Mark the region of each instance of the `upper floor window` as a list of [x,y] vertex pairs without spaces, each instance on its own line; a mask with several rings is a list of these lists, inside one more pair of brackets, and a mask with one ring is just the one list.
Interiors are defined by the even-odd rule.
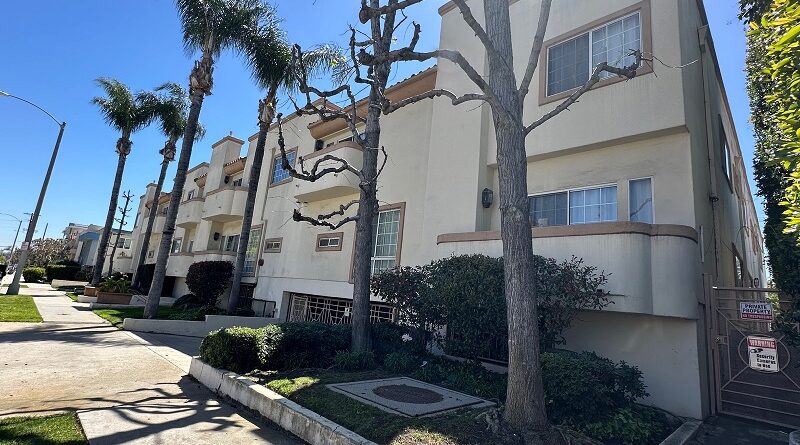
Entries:
[[726,176],[726,178],[730,184],[731,178],[731,167],[730,150],[727,139],[725,131],[724,126],[720,120],[719,130],[720,134],[720,157],[721,167]]
[[[283,168],[282,163],[282,157],[283,156],[279,155],[274,158],[273,163],[273,168],[270,183],[273,184],[281,182],[290,178],[289,171]],[[286,151],[286,157],[290,165],[294,164],[296,157],[296,151]]]
[[617,221],[617,186],[607,186],[545,194],[530,197],[531,224],[535,226],[553,226],[591,223],[613,221]]
[[282,238],[271,238],[265,240],[263,250],[266,253],[278,253],[281,251],[282,243]]
[[236,187],[241,187],[243,182],[243,178],[240,177],[240,178],[234,180],[233,182],[233,186]]
[[652,182],[651,178],[643,178],[629,181],[629,220],[633,222],[639,222],[653,224],[653,209],[652,186]]
[[374,225],[375,238],[373,243],[372,270],[373,275],[396,266],[401,217],[401,209],[390,209],[392,210],[381,211],[375,220]]
[[225,251],[235,251],[238,249],[239,239],[239,235],[237,234],[235,235],[228,235],[225,239],[223,249]]
[[187,198],[185,199],[189,200],[193,199],[195,195],[195,190],[189,190],[187,194]]
[[342,242],[343,232],[337,232],[335,233],[326,233],[317,235],[316,251],[340,251],[342,248]]
[[180,238],[177,238],[173,239],[170,252],[173,253],[178,253],[181,251],[182,239]]
[[[602,62],[606,62],[610,65],[617,67],[629,66],[635,63],[636,59],[632,52],[641,50],[641,19],[639,11],[597,27],[563,42],[550,46],[547,50],[547,96],[553,95],[577,88],[586,83],[595,67]],[[610,73],[603,72],[601,78],[611,77]]]
[[251,230],[246,251],[243,273],[249,275],[254,275],[256,267],[256,263],[258,258],[258,252],[261,240],[262,227],[258,227]]

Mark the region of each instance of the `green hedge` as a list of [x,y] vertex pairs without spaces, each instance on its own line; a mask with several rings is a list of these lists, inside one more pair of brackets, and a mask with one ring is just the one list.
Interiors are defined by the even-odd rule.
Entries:
[[239,373],[245,373],[257,368],[259,364],[259,359],[257,351],[257,346],[263,339],[266,334],[266,328],[256,329],[241,327],[232,327],[211,332],[202,341],[200,347],[200,355],[205,362],[217,368],[225,369]]
[[23,270],[22,274],[24,279],[28,283],[32,283],[39,282],[43,280],[45,276],[45,269],[41,267],[28,267]]
[[76,275],[81,271],[81,267],[72,265],[48,264],[45,268],[47,278],[49,281],[56,280],[75,280]]
[[282,370],[311,367],[315,368],[319,367],[326,368],[332,365],[336,353],[340,351],[346,351],[350,349],[351,332],[351,325],[331,325],[319,323],[295,323],[289,322],[276,325],[272,325],[259,347],[259,353],[263,369],[274,370]]

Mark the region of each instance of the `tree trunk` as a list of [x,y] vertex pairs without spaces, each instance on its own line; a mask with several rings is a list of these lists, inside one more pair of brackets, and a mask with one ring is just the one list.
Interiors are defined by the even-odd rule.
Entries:
[[168,167],[169,161],[165,158],[162,163],[161,169],[155,190],[153,207],[151,207],[150,213],[148,216],[147,224],[140,252],[137,258],[134,269],[134,275],[132,285],[135,289],[140,286],[141,277],[139,273],[139,269],[145,262],[155,220],[157,216],[158,202],[164,183]]
[[166,276],[166,268],[173,236],[175,229],[175,224],[189,165],[203,101],[205,96],[203,92],[197,92],[192,89],[191,97],[191,105],[188,116],[175,178],[161,239],[153,277],[149,291],[144,313],[144,318],[154,318],[157,312],[163,287],[163,283]]
[[[97,257],[95,262],[91,283],[94,287],[98,285],[102,277],[106,254],[112,228],[117,207],[117,203],[126,161],[128,153],[124,151],[119,153],[118,162],[107,214],[106,220],[97,250]],[[127,143],[129,148],[130,142],[128,136],[124,135],[118,143],[118,147],[122,143]]]
[[501,64],[513,65],[509,4],[507,0],[485,0],[484,7],[487,34],[500,57],[489,57],[489,69],[488,84],[497,96],[503,109],[492,110],[496,134],[501,222],[507,306],[509,359],[507,397],[503,420],[523,434],[527,442],[541,441],[551,430],[546,413],[539,355],[539,335],[533,264],[533,254],[527,183],[527,161],[525,143],[525,130],[522,120],[523,110],[513,72]]

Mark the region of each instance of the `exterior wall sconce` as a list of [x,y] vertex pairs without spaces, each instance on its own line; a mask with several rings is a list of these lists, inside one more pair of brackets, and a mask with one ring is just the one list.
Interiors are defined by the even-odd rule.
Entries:
[[215,232],[213,236],[213,240],[215,241],[219,240],[220,236],[220,233],[219,232]]
[[482,192],[481,201],[483,207],[486,208],[490,208],[493,202],[493,192],[492,190],[488,188],[484,188]]

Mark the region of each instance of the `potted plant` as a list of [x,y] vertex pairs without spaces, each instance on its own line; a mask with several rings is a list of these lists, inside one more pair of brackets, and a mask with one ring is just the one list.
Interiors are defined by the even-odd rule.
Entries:
[[130,304],[132,296],[131,289],[131,284],[126,277],[119,275],[121,276],[110,276],[103,280],[97,288],[97,303],[114,304]]

